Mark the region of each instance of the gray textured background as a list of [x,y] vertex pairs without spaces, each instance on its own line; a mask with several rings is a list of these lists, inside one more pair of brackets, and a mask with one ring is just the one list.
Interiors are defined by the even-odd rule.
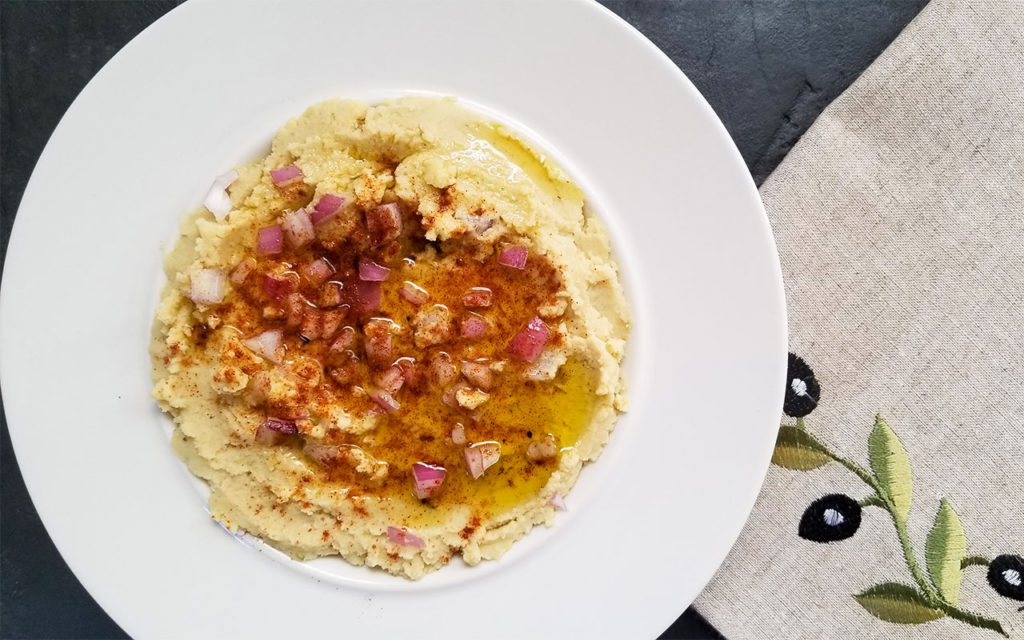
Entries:
[[[825,106],[862,72],[927,1],[923,0],[606,0],[605,4],[644,33],[676,62],[708,99],[731,132],[758,185],[769,174]],[[5,255],[11,227],[26,183],[38,156],[61,116],[85,84],[129,39],[180,2],[174,1],[48,1],[0,0],[0,259]],[[28,497],[14,457],[5,420],[0,417],[0,638],[120,638],[126,635],[93,601],[67,568],[47,536]],[[663,638],[720,637],[691,609],[665,632]],[[735,615],[744,616],[745,603],[737,602]]]

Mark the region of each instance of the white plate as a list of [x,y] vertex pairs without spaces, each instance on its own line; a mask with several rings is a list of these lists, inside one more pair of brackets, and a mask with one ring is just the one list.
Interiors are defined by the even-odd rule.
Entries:
[[[12,439],[35,505],[64,558],[92,595],[129,634],[139,637],[296,637],[329,630],[351,638],[380,633],[386,637],[638,637],[658,635],[691,602],[727,554],[750,510],[767,467],[780,415],[785,363],[785,313],[779,265],[765,215],[742,159],[708,105],[673,64],[637,32],[597,4],[580,1],[497,3],[469,0],[365,2],[188,3],[166,15],[118,54],[83,91],[52,135],[25,193],[10,244],[0,299],[0,373]],[[631,406],[599,461],[585,469],[554,529],[537,529],[501,560],[471,569],[453,565],[415,584],[326,561],[295,571],[237,543],[210,520],[167,440],[166,422],[151,400],[147,342],[160,280],[160,259],[184,210],[198,206],[213,176],[263,151],[275,129],[314,101],[334,96],[375,98],[417,91],[452,94],[523,129],[573,173],[612,231],[636,317],[629,355]]]

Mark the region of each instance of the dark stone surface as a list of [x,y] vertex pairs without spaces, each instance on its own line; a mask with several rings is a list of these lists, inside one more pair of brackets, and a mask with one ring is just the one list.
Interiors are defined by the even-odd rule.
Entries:
[[[648,36],[685,71],[724,120],[758,184],[769,174],[825,106],[859,74],[921,8],[927,0],[860,0],[856,2],[775,0],[605,0],[605,4]],[[0,260],[4,256],[17,207],[31,170],[60,117],[90,78],[131,38],[179,1],[59,2],[0,0]],[[5,420],[0,416],[0,638],[123,638],[125,634],[93,601],[66,567],[43,528],[27,494],[14,457]],[[663,638],[720,638],[691,608],[663,634]],[[745,615],[743,603],[736,603],[736,615]]]

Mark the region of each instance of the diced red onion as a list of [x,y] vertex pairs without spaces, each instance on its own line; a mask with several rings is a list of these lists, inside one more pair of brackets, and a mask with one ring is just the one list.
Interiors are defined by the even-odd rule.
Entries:
[[257,428],[255,435],[255,440],[259,443],[270,446],[275,446],[285,442],[289,439],[286,434],[271,429],[264,423]]
[[382,290],[380,282],[363,281],[359,280],[355,284],[357,302],[356,307],[359,311],[366,312],[370,312],[379,308],[381,301],[381,296]]
[[406,382],[406,371],[396,365],[387,368],[377,381],[384,390],[392,394],[397,393]]
[[567,507],[562,496],[559,492],[555,492],[547,502],[558,511],[566,511]]
[[232,170],[217,177],[214,181],[204,200],[203,204],[214,216],[219,221],[223,220],[231,210],[232,204],[230,197],[226,190],[238,177],[238,171]]
[[244,340],[243,343],[246,347],[273,363],[279,363],[283,358],[283,347],[282,343],[283,335],[281,330],[268,330],[254,337]]
[[473,308],[490,307],[492,303],[493,294],[490,289],[483,287],[474,287],[463,296],[462,301],[464,306],[468,308]]
[[363,326],[364,340],[364,348],[367,358],[373,367],[383,368],[392,362],[393,347],[392,342],[392,331],[395,325],[391,320],[382,318],[374,318],[367,321]]
[[381,389],[377,389],[368,392],[370,399],[383,409],[390,412],[398,410],[400,405],[391,394],[386,391]]
[[277,169],[271,170],[270,174],[273,181],[277,186],[284,186],[298,180],[304,176],[302,172],[296,165],[290,165]]
[[390,367],[381,374],[378,379],[379,386],[390,394],[395,394],[401,389],[405,381],[405,375],[404,370],[399,366],[395,365]]
[[377,207],[368,212],[366,216],[368,230],[372,241],[376,246],[396,239],[400,236],[402,227],[400,210],[397,203],[389,203]]
[[346,326],[341,331],[336,339],[330,346],[330,351],[343,352],[351,348],[355,340],[355,332],[354,328],[350,326]]
[[483,335],[486,331],[487,327],[487,323],[482,317],[475,315],[470,315],[461,322],[462,337],[469,339],[474,339]]
[[206,305],[212,305],[221,302],[226,294],[227,287],[225,273],[219,269],[203,269],[192,276],[189,296],[195,304]]
[[404,357],[398,359],[395,364],[402,372],[404,383],[415,389],[419,388],[421,384],[423,374],[422,367],[418,366],[415,359],[410,357]]
[[310,214],[311,221],[315,226],[333,217],[338,213],[346,201],[343,197],[333,194],[324,194],[318,201]]
[[482,454],[480,450],[473,447],[466,447],[464,451],[465,460],[471,476],[475,479],[483,475],[484,472],[482,458]]
[[493,373],[488,364],[481,362],[462,361],[462,373],[468,382],[485,391],[490,389],[493,385]]
[[390,541],[398,545],[416,548],[425,548],[425,543],[423,539],[410,532],[404,527],[400,528],[392,526],[387,527],[387,536]]
[[435,494],[440,488],[445,479],[446,471],[444,467],[434,466],[421,462],[415,462],[412,467],[415,489],[417,497],[421,500],[428,498]]
[[443,394],[441,400],[444,405],[457,409],[460,407],[457,400],[457,395],[458,391],[471,388],[468,384],[460,380]]
[[299,332],[299,336],[307,341],[317,340],[323,337],[323,319],[321,314],[318,310],[310,308],[304,310],[300,321]]
[[265,275],[262,288],[266,294],[272,298],[279,300],[288,296],[296,290],[298,282],[292,273],[292,277]]
[[334,272],[333,266],[324,259],[319,259],[310,263],[304,269],[304,273],[316,287],[322,285]]
[[280,253],[283,248],[283,231],[281,225],[274,225],[262,228],[258,232],[257,253],[261,255],[268,255]]
[[402,298],[414,305],[419,306],[426,303],[429,299],[429,293],[421,287],[409,281],[405,281],[400,290],[400,294]]
[[465,459],[471,475],[475,479],[480,478],[487,469],[497,463],[500,458],[500,445],[494,442],[484,442],[467,447],[464,451]]
[[446,386],[454,381],[458,375],[458,371],[457,366],[449,354],[445,352],[441,352],[432,357],[430,362],[428,371],[431,378],[440,386]]
[[238,264],[232,272],[230,276],[231,282],[237,285],[243,284],[252,271],[256,268],[257,264],[254,258],[250,257],[247,257]]
[[475,445],[475,447],[481,449],[483,462],[485,470],[497,463],[500,458],[500,445],[495,442],[486,442]]
[[299,433],[295,422],[291,420],[284,420],[276,418],[268,417],[264,423],[267,428],[274,431],[285,434],[294,434]]
[[318,443],[307,439],[303,447],[303,452],[312,459],[320,464],[329,465],[336,462],[342,457],[343,447],[336,445]]
[[528,255],[528,248],[521,246],[507,246],[500,253],[498,259],[499,264],[521,270],[525,268]]
[[515,336],[509,344],[508,351],[514,355],[528,362],[533,362],[540,354],[550,337],[550,331],[541,318],[536,317]]
[[[288,294],[284,299],[283,304],[285,309],[286,317],[286,327],[290,329],[296,329],[305,321],[307,313],[310,307],[304,297],[296,292]],[[288,280],[290,284],[296,281]]]
[[450,437],[453,444],[462,445],[466,443],[467,439],[464,425],[457,423],[455,427],[451,430]]
[[295,248],[300,248],[305,246],[315,239],[315,234],[312,222],[306,210],[301,208],[285,216],[281,225],[289,244]]
[[328,339],[333,337],[347,314],[347,308],[343,308],[328,310],[321,312],[321,329],[322,327],[321,338]]
[[360,257],[358,264],[359,279],[364,281],[373,282],[381,282],[387,279],[391,269],[378,264],[375,262],[364,257]]

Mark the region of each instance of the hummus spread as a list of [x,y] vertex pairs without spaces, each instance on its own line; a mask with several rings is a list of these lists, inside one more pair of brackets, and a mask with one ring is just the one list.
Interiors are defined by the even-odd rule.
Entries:
[[253,534],[298,559],[332,555],[415,579],[459,556],[469,564],[498,557],[537,523],[551,524],[584,464],[598,457],[625,402],[621,362],[629,328],[629,315],[606,230],[585,208],[583,196],[562,170],[505,127],[488,122],[449,99],[407,97],[375,106],[333,99],[313,106],[278,132],[268,156],[217,179],[203,209],[187,218],[165,266],[168,279],[157,313],[151,348],[156,399],[176,422],[172,445],[194,473],[209,483],[211,515],[230,530]]

